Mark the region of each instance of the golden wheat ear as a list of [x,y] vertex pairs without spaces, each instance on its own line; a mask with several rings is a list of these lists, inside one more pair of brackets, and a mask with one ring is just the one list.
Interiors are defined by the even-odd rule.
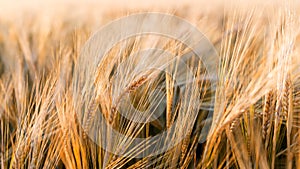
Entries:
[[[242,2],[200,1],[164,2],[107,2],[58,2],[54,1],[17,3],[0,1],[0,169],[51,168],[81,169],[92,168],[232,168],[300,168],[300,56],[300,26],[299,2],[291,0],[279,2]],[[142,12],[156,11],[166,12],[168,16],[181,17],[199,29],[212,43],[218,55],[217,73],[217,78],[210,76],[206,65],[194,56],[195,51],[204,51],[201,46],[194,51],[178,39],[160,34],[131,36],[117,43],[102,56],[100,49],[113,41],[116,36],[141,28],[161,28],[171,31],[183,31],[177,23],[168,26],[168,19],[160,19],[154,26],[145,18],[140,18],[137,23],[125,28],[123,24],[119,32],[114,29],[107,30],[115,36],[109,37],[102,35],[97,42],[83,48],[86,42],[93,32],[109,22],[122,16],[129,16]],[[181,40],[193,40],[188,31],[184,31]],[[165,139],[152,139],[165,132]],[[210,56],[213,51],[209,51],[200,55]],[[165,53],[160,51],[166,51],[171,57],[166,57]],[[188,68],[192,75],[186,73]]]

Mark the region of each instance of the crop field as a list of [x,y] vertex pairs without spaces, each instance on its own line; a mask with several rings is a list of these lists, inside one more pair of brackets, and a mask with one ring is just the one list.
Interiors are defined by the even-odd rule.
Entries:
[[56,169],[119,168],[181,168],[218,169],[245,168],[266,169],[285,168],[289,169],[300,168],[300,3],[296,0],[281,1],[277,0],[255,1],[238,0],[186,1],[174,0],[161,1],[155,0],[142,2],[135,0],[123,1],[119,0],[109,1],[84,0],[67,1],[50,0],[8,1],[0,0],[0,169],[52,168]]

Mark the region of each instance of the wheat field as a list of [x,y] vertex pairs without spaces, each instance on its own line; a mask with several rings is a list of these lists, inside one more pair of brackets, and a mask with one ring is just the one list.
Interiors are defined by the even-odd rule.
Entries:
[[[32,0],[24,2],[16,1],[0,1],[0,168],[18,169],[25,168],[157,168],[284,168],[292,169],[300,167],[300,3],[296,1],[271,1],[258,2],[216,0],[208,2],[204,1],[150,1],[140,2],[135,0],[125,1],[48,1],[43,2]],[[178,40],[159,35],[147,35],[130,37],[117,43],[103,55],[99,54],[101,47],[111,43],[115,39],[102,35],[91,39],[99,29],[117,19],[135,14],[151,12],[161,13],[181,18],[199,30],[209,41],[216,55],[214,60],[209,61],[215,67],[210,67],[197,57],[191,48]],[[169,26],[166,20],[158,21],[157,25],[149,25],[147,18],[141,18],[137,23],[108,32],[109,35],[121,35],[137,27],[150,27],[173,31],[181,30],[180,24]],[[181,33],[185,40],[193,39],[186,33]],[[151,49],[167,51],[170,57]],[[211,71],[217,74],[212,78],[207,78]],[[203,55],[211,56],[211,51],[205,51]],[[175,60],[170,64],[169,59]]]

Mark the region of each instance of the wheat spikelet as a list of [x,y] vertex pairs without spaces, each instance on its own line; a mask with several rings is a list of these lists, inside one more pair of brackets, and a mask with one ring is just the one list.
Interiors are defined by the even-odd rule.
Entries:
[[172,111],[173,101],[174,93],[173,86],[174,88],[173,82],[169,74],[167,73],[165,74],[166,78],[166,86],[167,98],[167,102],[166,119],[166,127],[169,128],[170,128],[171,124],[172,115]]
[[181,146],[181,150],[180,163],[179,162],[180,166],[183,166],[186,156],[186,154],[188,150],[189,145],[191,140],[190,139],[191,131],[188,131],[188,133],[186,137],[183,141]]
[[87,136],[86,132],[89,132],[91,123],[94,118],[96,110],[97,110],[97,105],[98,107],[96,100],[95,101],[94,99],[87,110],[87,117],[85,122],[84,123],[83,128],[85,132],[83,133],[83,137],[85,140]]
[[112,107],[111,110],[109,118],[109,120],[108,120],[110,124],[113,124],[115,120],[118,106],[122,98],[125,94],[129,94],[133,92],[138,88],[143,85],[143,84],[149,80],[149,77],[145,75],[142,76],[128,85],[122,93],[117,97],[116,102]]
[[241,119],[237,118],[235,119],[234,119],[232,123],[230,125],[230,132],[234,132],[235,129],[239,123],[239,120]]
[[291,96],[289,96],[291,88],[291,83],[288,75],[286,80],[285,80],[283,92],[283,96],[282,107],[283,111],[281,116],[282,116],[283,119],[287,119],[289,107],[290,104],[293,104],[288,101],[290,101],[289,97]]
[[266,138],[267,132],[270,127],[270,117],[272,105],[273,96],[273,92],[271,91],[265,96],[265,100],[263,110],[263,115],[262,132],[262,139],[265,140]]

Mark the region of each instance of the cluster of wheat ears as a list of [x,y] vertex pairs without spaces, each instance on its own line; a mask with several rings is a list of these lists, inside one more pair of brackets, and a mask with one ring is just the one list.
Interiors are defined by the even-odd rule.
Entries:
[[[173,9],[113,9],[100,13],[95,4],[85,8],[72,7],[55,11],[38,9],[1,13],[0,20],[0,168],[162,168],[300,168],[300,19],[297,4],[291,2],[268,4],[235,5],[232,1],[230,4],[184,6]],[[185,73],[176,62],[167,67],[171,73],[149,69],[142,71],[146,66],[168,62],[157,54],[143,56],[131,55],[148,46],[162,49],[179,58],[191,49],[176,40],[154,35],[132,37],[115,45],[104,57],[87,57],[90,61],[81,61],[80,56],[81,50],[87,39],[103,25],[119,17],[142,11],[156,11],[165,12],[183,18],[197,27],[211,42],[218,54],[217,73],[218,78],[214,88],[211,87],[211,79],[203,78],[207,72],[205,66],[199,60],[191,59],[186,60],[186,64],[194,73],[191,81],[183,81]],[[150,141],[154,136],[170,129],[172,125],[172,131],[166,140]],[[111,130],[103,126],[104,122],[126,137],[111,136]],[[164,147],[167,141],[175,144],[170,148],[159,153],[153,153]],[[154,115],[158,115],[154,120],[144,123],[136,122]],[[142,138],[143,144],[135,145],[134,138]],[[204,124],[210,124],[210,129],[203,135]],[[92,69],[87,63],[97,63],[96,70]],[[108,43],[111,39],[103,39],[99,45]],[[121,111],[126,113],[133,121],[123,116]],[[99,120],[100,115],[105,118]],[[130,113],[135,113],[133,118]]]

